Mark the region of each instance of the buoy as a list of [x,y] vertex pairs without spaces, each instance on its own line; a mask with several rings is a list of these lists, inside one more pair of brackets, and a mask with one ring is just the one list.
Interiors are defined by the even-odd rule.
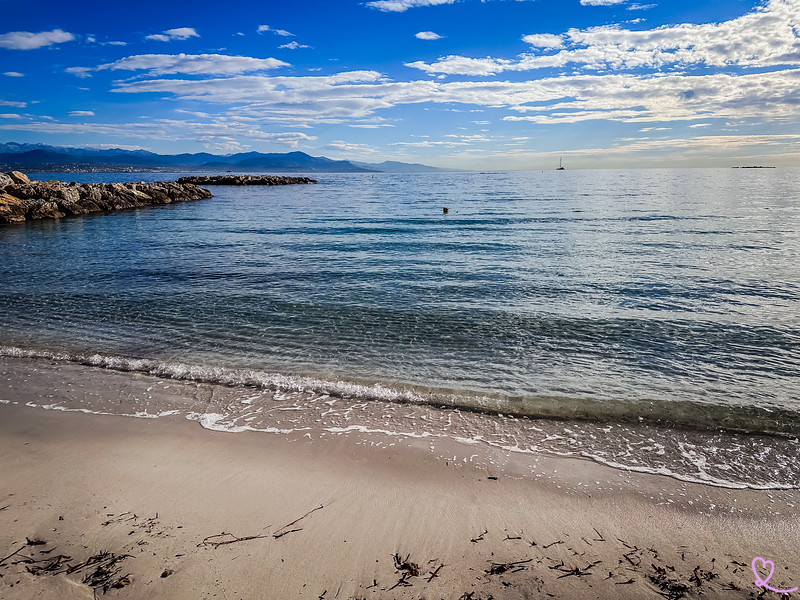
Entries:
[[448,214],[449,211],[448,207],[443,207],[443,214]]

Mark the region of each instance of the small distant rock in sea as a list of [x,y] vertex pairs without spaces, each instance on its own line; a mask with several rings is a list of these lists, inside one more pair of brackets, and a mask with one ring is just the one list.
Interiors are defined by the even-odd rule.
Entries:
[[22,222],[30,220],[71,216],[187,201],[212,198],[211,192],[191,183],[165,182],[141,183],[68,183],[54,180],[46,181],[31,181],[24,173],[13,171],[8,173],[0,173],[0,224]]
[[230,185],[234,186],[253,185],[269,185],[316,184],[316,180],[306,177],[279,176],[273,175],[216,175],[212,176],[192,176],[182,177],[178,179],[178,183],[187,183],[199,185]]

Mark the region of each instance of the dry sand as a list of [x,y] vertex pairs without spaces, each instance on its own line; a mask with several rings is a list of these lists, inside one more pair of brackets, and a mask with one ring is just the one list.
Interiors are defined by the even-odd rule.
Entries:
[[[103,595],[112,598],[277,598],[498,598],[751,598],[759,595],[750,564],[757,555],[775,562],[775,573],[768,584],[781,589],[800,585],[800,543],[795,492],[729,490],[681,482],[662,476],[624,472],[579,459],[535,457],[538,477],[531,475],[531,456],[505,454],[494,448],[470,447],[480,459],[465,463],[437,459],[420,440],[393,446],[368,444],[357,433],[320,439],[297,435],[214,432],[177,416],[148,419],[63,412],[2,403],[0,417],[0,598],[90,598]],[[486,471],[500,457],[503,471]],[[787,598],[769,591],[764,597]]]

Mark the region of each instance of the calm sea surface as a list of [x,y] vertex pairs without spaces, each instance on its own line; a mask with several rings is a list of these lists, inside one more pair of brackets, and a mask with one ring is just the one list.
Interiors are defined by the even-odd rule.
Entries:
[[[320,174],[318,185],[267,187],[212,187],[213,200],[0,228],[0,302],[3,308],[0,342],[6,353],[28,350],[176,363],[230,373],[257,371],[264,377],[294,376],[298,382],[327,382],[332,389],[373,390],[375,399],[405,395],[435,403],[481,407],[503,413],[618,420],[667,419],[682,425],[798,434],[800,421],[800,169],[660,170],[404,174]],[[38,174],[35,178],[89,181],[167,180],[180,174]]]

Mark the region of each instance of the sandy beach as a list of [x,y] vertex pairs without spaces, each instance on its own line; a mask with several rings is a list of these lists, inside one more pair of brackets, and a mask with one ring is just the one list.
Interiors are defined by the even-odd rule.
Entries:
[[[775,572],[768,584],[786,590],[800,583],[796,493],[725,489],[617,470],[580,459],[512,454],[493,447],[470,446],[471,461],[459,460],[465,449],[452,441],[452,461],[430,452],[425,440],[408,439],[398,444],[379,444],[356,431],[323,437],[301,434],[230,433],[210,431],[177,415],[148,419],[58,411],[26,406],[26,397],[6,383],[0,395],[0,573],[0,595],[4,598],[90,598],[102,595],[125,598],[625,598],[752,598],[765,590],[755,587],[751,563],[756,556],[775,562]],[[115,378],[133,375],[97,370]],[[36,368],[45,373],[49,367],[40,361]]]

